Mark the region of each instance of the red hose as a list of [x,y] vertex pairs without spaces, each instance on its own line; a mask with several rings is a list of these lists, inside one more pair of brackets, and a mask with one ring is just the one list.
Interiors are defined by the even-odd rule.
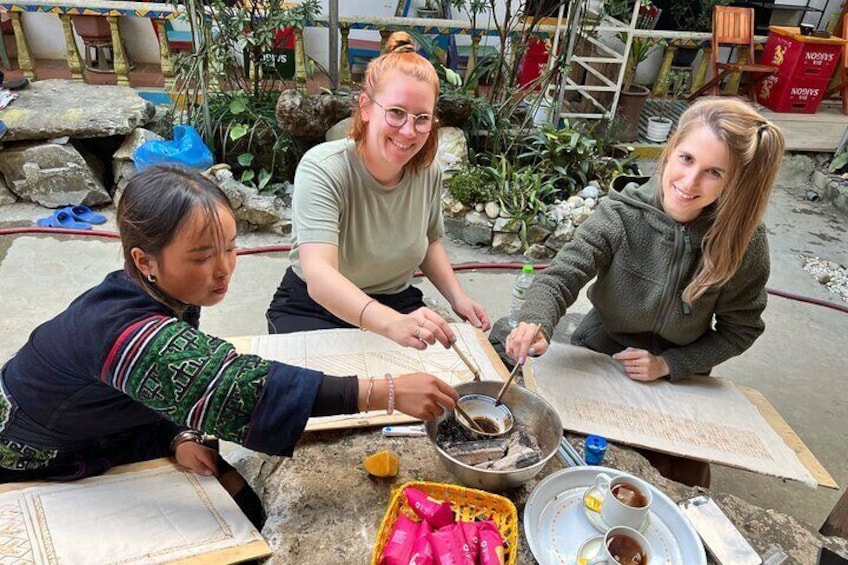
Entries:
[[[26,234],[71,235],[92,236],[119,239],[119,233],[101,230],[84,230],[61,228],[24,227],[0,228],[0,236]],[[454,272],[480,270],[521,270],[526,263],[520,262],[475,262],[452,265]],[[832,309],[844,313],[848,313],[848,307],[840,304],[775,289],[767,288],[768,294],[779,297]],[[265,246],[237,250],[237,255],[241,256],[265,253],[284,252],[289,252],[292,246],[285,244]],[[533,264],[534,270],[543,270],[548,268],[550,264]],[[413,275],[420,278],[424,274],[419,271]]]

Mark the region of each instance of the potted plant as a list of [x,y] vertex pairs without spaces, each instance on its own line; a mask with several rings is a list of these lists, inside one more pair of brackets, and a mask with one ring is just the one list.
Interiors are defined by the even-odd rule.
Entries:
[[616,114],[621,124],[618,135],[620,142],[634,142],[638,137],[638,130],[639,118],[650,91],[646,87],[633,84],[633,79],[636,67],[647,58],[651,45],[650,41],[646,38],[633,37],[631,48],[625,67],[624,81],[619,97],[619,101]]
[[660,101],[655,106],[660,112],[655,115],[649,116],[647,128],[646,137],[649,141],[660,143],[666,141],[673,125],[672,113],[676,100],[683,96],[689,87],[689,72],[682,71],[672,71],[666,76],[667,86],[665,93]]

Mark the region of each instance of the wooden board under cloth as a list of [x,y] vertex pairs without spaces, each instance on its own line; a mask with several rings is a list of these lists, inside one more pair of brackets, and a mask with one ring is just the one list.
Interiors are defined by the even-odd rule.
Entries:
[[271,555],[269,546],[214,477],[203,477],[178,466],[170,458],[117,467],[102,475],[71,482],[46,482],[0,484],[0,560],[4,563],[31,563],[37,565],[60,563],[94,563],[207,565],[228,564]]
[[831,488],[838,488],[834,480],[767,400],[753,389],[737,387],[725,379],[714,377],[695,377],[672,383],[664,379],[646,383],[630,380],[618,362],[608,356],[580,347],[554,343],[547,352],[530,363],[538,392],[555,406],[565,429],[583,434],[598,434],[616,442],[798,481],[813,486],[817,484]]
[[[240,353],[251,353],[270,359],[322,371],[329,375],[383,378],[386,372],[395,376],[406,373],[425,372],[435,375],[453,386],[472,380],[473,375],[453,349],[447,349],[437,343],[423,351],[401,346],[379,335],[354,329],[334,329],[284,334],[241,337],[228,339]],[[509,373],[483,333],[469,324],[450,324],[457,336],[457,345],[479,369],[483,380],[504,381]],[[404,414],[396,413],[390,416],[384,411],[373,411],[367,414],[346,415],[311,418],[306,427],[307,431],[363,427],[414,422],[416,420]]]

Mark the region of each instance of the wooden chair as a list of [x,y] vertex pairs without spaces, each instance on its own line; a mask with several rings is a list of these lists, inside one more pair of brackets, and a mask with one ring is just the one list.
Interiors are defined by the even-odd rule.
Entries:
[[[752,73],[748,85],[749,98],[754,99],[756,85],[769,74],[776,72],[778,67],[756,64],[753,42],[754,34],[754,9],[749,7],[734,7],[718,5],[714,7],[712,21],[712,44],[711,60],[713,71],[713,78],[690,95],[687,100],[691,101],[709,90],[714,95],[719,94],[719,87],[723,79],[732,73]],[[747,47],[747,59],[743,60],[740,52],[740,62],[734,63],[722,63],[717,60],[721,45],[727,45],[741,47]]]

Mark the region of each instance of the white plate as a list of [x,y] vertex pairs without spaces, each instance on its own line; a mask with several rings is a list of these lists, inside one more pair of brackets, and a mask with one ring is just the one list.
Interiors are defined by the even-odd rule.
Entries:
[[[617,475],[634,476],[618,470],[604,467],[588,466],[567,468],[550,475],[538,484],[529,497],[525,507],[523,521],[525,534],[532,553],[541,565],[565,564],[575,565],[579,548],[584,541],[599,534],[587,518],[582,501],[585,490],[591,486],[597,474],[603,472],[612,476]],[[706,556],[698,535],[673,501],[651,485],[653,496],[648,526],[643,533],[650,544],[655,556],[651,565],[706,565]]]

